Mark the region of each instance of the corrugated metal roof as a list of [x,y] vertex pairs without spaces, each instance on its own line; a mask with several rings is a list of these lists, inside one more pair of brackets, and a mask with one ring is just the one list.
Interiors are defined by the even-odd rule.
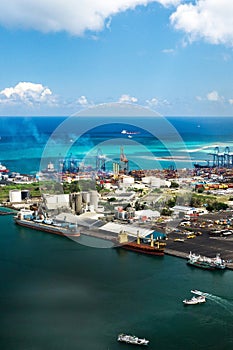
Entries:
[[137,232],[139,232],[139,236],[142,238],[143,238],[153,233],[155,231],[153,230],[144,228],[130,225],[125,224],[121,224],[109,222],[98,229],[112,232],[117,234],[121,232],[119,231],[125,231],[130,235],[128,236],[137,237]]

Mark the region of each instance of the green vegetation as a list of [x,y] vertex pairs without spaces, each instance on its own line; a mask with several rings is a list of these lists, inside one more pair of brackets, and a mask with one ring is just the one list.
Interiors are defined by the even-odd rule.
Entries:
[[167,208],[163,208],[161,212],[161,215],[165,216],[169,216],[173,213],[172,212],[171,210]]
[[112,197],[108,199],[108,201],[109,203],[117,201],[116,200],[116,198],[114,197]]
[[77,192],[94,190],[98,189],[96,185],[94,180],[76,180],[78,181],[73,181],[70,183],[64,182],[63,185],[64,193],[68,194]]
[[172,181],[170,187],[171,188],[175,189],[173,188],[179,188],[179,184],[176,182]]
[[167,206],[167,207],[171,208],[175,206],[176,204],[177,197],[176,196],[174,197],[169,199],[166,204]]
[[1,202],[9,200],[9,191],[12,190],[29,190],[30,192],[31,197],[37,197],[41,195],[39,185],[38,183],[34,183],[30,184],[14,184],[10,185],[0,186],[0,200]]
[[143,210],[146,208],[145,202],[144,204],[139,202],[140,201],[136,201],[135,204],[135,209],[136,211]]
[[[216,210],[221,210],[228,207],[227,204],[221,202],[216,200],[216,196],[210,195],[197,194],[193,194],[190,203],[190,205],[194,207],[200,207],[205,206],[209,211]],[[216,209],[219,207],[221,209]]]
[[66,183],[66,181],[63,185],[64,193],[66,194],[79,192],[81,191],[79,182],[78,181],[74,181],[70,183]]
[[208,204],[206,208],[207,210],[211,212],[214,211],[226,210],[228,207],[229,206],[225,203],[219,202],[214,201],[216,202],[210,203]]

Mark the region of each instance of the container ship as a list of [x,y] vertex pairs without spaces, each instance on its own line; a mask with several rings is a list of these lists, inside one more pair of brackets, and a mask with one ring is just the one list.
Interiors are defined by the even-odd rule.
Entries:
[[222,270],[226,268],[226,264],[224,260],[220,258],[220,256],[218,253],[215,258],[209,258],[204,256],[193,254],[195,253],[190,252],[188,256],[188,262],[187,262],[189,265],[205,269],[209,270],[213,270],[218,269]]
[[34,211],[26,209],[21,209],[18,213],[14,218],[16,224],[29,228],[58,235],[62,236],[73,237],[78,237],[80,236],[80,232],[76,224],[72,224],[65,222],[56,222],[52,220],[43,217],[37,218]]
[[136,241],[129,242],[127,233],[123,232],[122,231],[119,235],[118,240],[119,238],[120,247],[124,249],[134,251],[140,253],[152,255],[163,256],[166,244],[165,242],[155,241],[152,233],[150,239],[144,239],[142,240],[138,235]]

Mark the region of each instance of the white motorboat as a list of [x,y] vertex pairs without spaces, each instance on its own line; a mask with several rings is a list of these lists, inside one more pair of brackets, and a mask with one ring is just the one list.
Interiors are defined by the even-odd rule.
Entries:
[[204,293],[198,290],[191,290],[191,294],[192,293],[196,295],[202,296],[203,294]]
[[201,295],[197,297],[195,297],[195,296],[188,300],[188,299],[183,300],[183,303],[186,305],[191,305],[200,304],[206,302],[206,300],[205,296]]
[[117,339],[118,341],[127,343],[137,345],[148,345],[149,341],[144,338],[138,338],[137,336],[124,334],[119,334]]

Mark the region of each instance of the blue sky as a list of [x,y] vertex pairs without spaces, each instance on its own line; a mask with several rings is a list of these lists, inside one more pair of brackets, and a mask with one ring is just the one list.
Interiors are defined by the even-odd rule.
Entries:
[[179,115],[220,115],[233,116],[233,28],[232,24],[233,12],[233,0],[199,0],[195,1],[161,0],[55,0],[34,2],[33,0],[2,0],[0,6],[0,115],[70,115],[82,109],[101,103],[123,101],[148,107],[166,116]]

